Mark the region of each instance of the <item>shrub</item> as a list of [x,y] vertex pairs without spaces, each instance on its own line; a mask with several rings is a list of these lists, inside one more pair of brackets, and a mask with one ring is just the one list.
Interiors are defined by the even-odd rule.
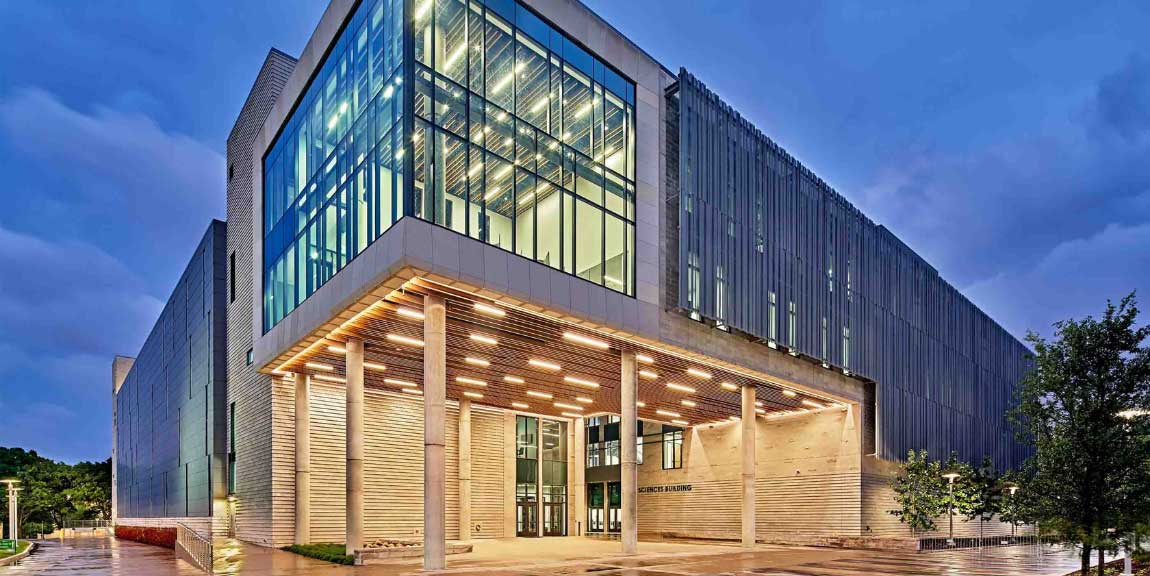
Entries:
[[309,557],[318,559],[338,564],[350,565],[354,565],[354,556],[345,554],[345,545],[341,543],[317,543],[319,544],[293,545],[284,547],[283,550]]
[[149,527],[127,526],[116,525],[115,530],[115,536],[119,538],[167,548],[171,549],[175,547],[177,535],[176,527]]

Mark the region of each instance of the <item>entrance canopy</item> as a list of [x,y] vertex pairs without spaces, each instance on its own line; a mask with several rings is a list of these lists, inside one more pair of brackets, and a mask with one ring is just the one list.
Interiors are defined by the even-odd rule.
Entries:
[[842,401],[745,374],[675,352],[592,330],[519,307],[511,306],[422,278],[413,278],[291,357],[279,359],[272,373],[282,375],[289,373],[311,375],[314,380],[345,383],[345,342],[352,337],[364,341],[364,385],[371,388],[422,394],[423,366],[423,296],[437,293],[446,299],[447,333],[446,398],[562,418],[620,413],[619,377],[622,352],[635,352],[640,368],[637,394],[639,419],[681,426],[691,426],[739,418],[741,385],[754,386],[758,413],[768,415],[836,407]]

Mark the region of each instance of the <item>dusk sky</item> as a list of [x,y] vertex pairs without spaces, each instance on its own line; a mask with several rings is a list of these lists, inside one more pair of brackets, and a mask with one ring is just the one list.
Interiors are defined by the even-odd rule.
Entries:
[[[1145,308],[1150,308],[1150,21],[1147,2],[816,2],[643,0],[586,0],[589,5],[668,68],[686,67],[878,223],[887,226],[985,311],[1020,338],[1030,329],[1048,335],[1055,320],[1098,313],[1107,301],[1141,288]],[[136,354],[211,218],[225,217],[225,138],[270,46],[298,55],[327,4],[324,0],[100,1],[0,1],[0,164],[4,177],[0,215],[0,446],[20,446],[66,461],[104,459],[110,455],[112,357]]]

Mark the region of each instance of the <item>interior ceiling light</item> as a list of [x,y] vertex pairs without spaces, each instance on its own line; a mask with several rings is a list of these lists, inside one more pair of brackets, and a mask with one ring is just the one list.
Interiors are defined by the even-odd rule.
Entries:
[[333,371],[334,367],[330,364],[315,362],[306,362],[305,365],[307,367],[315,370],[328,371]]
[[609,348],[609,344],[603,341],[585,336],[574,332],[563,332],[563,338],[570,341],[605,350]]
[[761,414],[765,414],[766,412],[764,409],[760,408],[756,408],[755,411],[756,413]]
[[483,334],[475,333],[471,333],[469,337],[472,341],[490,345],[498,345],[498,340],[491,336]]
[[580,396],[578,396],[580,397],[576,397],[576,401],[585,404],[592,404],[594,400],[588,397]]
[[503,377],[503,381],[510,383],[519,384],[523,384],[525,381],[521,377],[507,375]]
[[793,398],[797,396],[797,394],[795,391],[784,389],[783,391],[782,389],[782,394],[787,397]]
[[409,388],[414,388],[418,385],[409,381],[389,378],[385,378],[384,381],[387,384]]
[[464,394],[463,395],[469,398],[478,399],[482,399],[483,395],[479,393],[470,391],[466,391],[462,393]]
[[654,372],[646,370],[639,370],[639,376],[643,378],[652,380],[658,378],[658,374]]
[[419,320],[423,320],[425,317],[423,313],[419,311],[410,308],[404,307],[399,307],[396,311],[399,315],[413,319]]
[[636,406],[642,408],[642,407],[646,407],[646,403],[641,401],[636,401]]
[[763,402],[761,401],[755,401],[755,403],[754,403],[756,407],[761,407],[763,406]]
[[331,352],[341,354],[343,354],[347,352],[346,348],[342,346],[338,345],[329,345],[327,349]]
[[592,388],[599,388],[601,385],[595,382],[572,376],[565,376],[563,381],[570,383],[584,386]]
[[392,333],[390,333],[386,335],[386,340],[396,343],[419,347],[424,347],[424,341],[422,340]]
[[346,379],[341,377],[335,376],[326,375],[320,374],[322,375],[313,375],[312,378],[318,380],[331,382],[338,383],[346,383]]
[[543,360],[535,359],[529,359],[528,364],[534,367],[543,369],[547,370],[556,371],[561,369],[560,365],[555,363]]
[[422,391],[416,388],[404,388],[403,387],[402,392],[411,394],[416,395],[423,395]]
[[546,399],[550,399],[553,398],[553,395],[549,393],[531,390],[530,390],[525,393],[530,396]]
[[684,392],[691,393],[696,393],[696,389],[692,387],[679,384],[675,383],[667,383],[666,386],[667,388]]
[[585,409],[581,406],[565,403],[561,402],[555,402],[553,405],[558,408],[576,411],[581,411]]
[[487,387],[487,382],[473,378],[462,376],[456,377],[456,381],[460,383],[483,387]]
[[685,420],[677,419],[673,419],[671,423],[676,424],[682,426],[688,426],[689,422]]
[[387,367],[383,364],[374,362],[367,361],[363,361],[363,366],[365,369],[377,371],[385,371]]
[[826,408],[826,406],[807,399],[804,399],[800,402],[804,405],[812,408],[819,409]]
[[511,403],[512,407],[520,409],[529,409],[530,407],[528,404],[520,402],[513,402]]
[[464,361],[469,364],[482,367],[486,367],[490,366],[490,362],[484,359],[477,358],[473,357],[465,357]]
[[693,376],[705,379],[711,379],[712,375],[708,372],[699,369],[693,368],[688,368],[687,373]]
[[738,391],[740,387],[730,382],[722,382],[721,387],[726,390],[733,391]]
[[697,403],[691,400],[688,400],[684,399],[679,402],[684,406],[689,407],[696,407]]
[[582,418],[583,414],[572,412],[562,412],[561,415],[570,418]]
[[478,302],[474,304],[474,309],[479,312],[493,316],[500,317],[504,317],[507,312],[500,308],[486,304]]
[[673,417],[679,417],[682,415],[679,413],[661,409],[656,410],[656,414],[664,416]]
[[635,359],[639,362],[647,364],[654,364],[654,359],[650,356],[642,354],[637,354]]

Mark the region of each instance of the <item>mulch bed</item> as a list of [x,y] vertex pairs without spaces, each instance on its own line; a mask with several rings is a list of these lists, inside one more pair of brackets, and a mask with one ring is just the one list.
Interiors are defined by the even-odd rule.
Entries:
[[[1118,560],[1106,563],[1105,572],[1105,576],[1122,576],[1124,568],[1124,560]],[[1142,562],[1134,561],[1132,573],[1135,576],[1150,576],[1150,562]],[[1092,568],[1090,572],[1091,576],[1097,576],[1098,573],[1097,568]],[[1080,575],[1080,571],[1074,571],[1065,576],[1076,576]]]

